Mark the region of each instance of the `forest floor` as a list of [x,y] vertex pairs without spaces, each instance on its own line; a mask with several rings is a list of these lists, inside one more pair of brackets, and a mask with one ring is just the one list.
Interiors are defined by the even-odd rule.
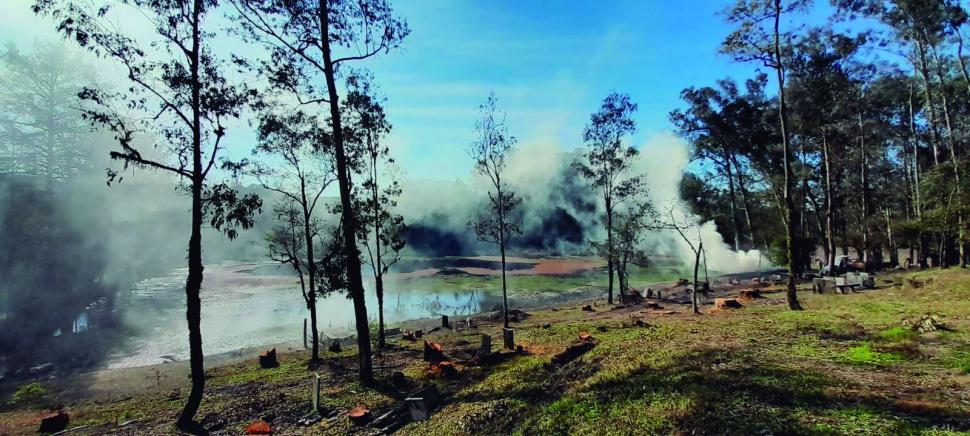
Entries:
[[[611,306],[599,300],[591,313],[576,303],[535,311],[513,325],[521,353],[507,352],[485,364],[475,356],[482,333],[491,334],[495,350],[501,346],[501,323],[486,316],[475,318],[475,326],[431,331],[423,338],[442,345],[445,356],[454,362],[458,373],[446,378],[422,360],[422,343],[392,339],[391,349],[375,360],[380,386],[365,388],[355,381],[356,348],[325,354],[325,363],[315,370],[321,375],[323,417],[307,425],[313,372],[306,367],[307,351],[281,352],[279,368],[259,369],[254,359],[229,360],[209,370],[205,400],[198,416],[213,434],[240,434],[256,419],[265,419],[277,434],[380,434],[374,427],[352,425],[345,412],[364,404],[377,416],[400,405],[404,397],[419,386],[434,384],[444,397],[444,405],[426,421],[407,423],[397,434],[414,435],[466,434],[911,434],[970,434],[970,271],[952,270],[887,273],[878,276],[876,289],[841,295],[815,295],[806,284],[799,294],[805,311],[789,311],[778,288],[761,290],[766,298],[746,301],[740,309],[714,310],[708,303],[699,316],[679,301],[659,300],[660,309],[649,309],[643,305]],[[75,400],[50,386],[47,393],[0,414],[0,434],[33,434],[47,405],[64,400],[73,434],[168,434],[188,391],[188,379],[184,383],[148,384],[120,395],[98,394]],[[550,364],[554,355],[579,342],[581,333],[591,334],[596,344],[590,351],[564,364]],[[933,314],[946,330],[920,333],[906,323]],[[396,370],[404,374],[404,385],[390,381]]]

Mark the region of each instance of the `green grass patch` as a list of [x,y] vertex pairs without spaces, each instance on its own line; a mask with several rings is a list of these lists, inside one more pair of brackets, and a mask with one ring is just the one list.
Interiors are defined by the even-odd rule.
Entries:
[[899,326],[884,330],[876,334],[876,338],[882,341],[889,342],[905,342],[913,340],[917,338],[918,334],[910,329]]
[[843,355],[843,359],[849,363],[865,365],[885,365],[903,361],[905,360],[905,356],[897,353],[889,352],[882,352],[872,349],[871,345],[867,343],[848,349]]

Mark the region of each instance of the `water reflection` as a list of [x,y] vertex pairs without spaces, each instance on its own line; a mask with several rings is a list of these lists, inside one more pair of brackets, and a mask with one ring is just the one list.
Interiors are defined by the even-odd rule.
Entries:
[[[287,270],[273,265],[231,265],[207,267],[202,296],[202,333],[206,354],[216,354],[254,346],[301,340],[303,321],[308,315],[295,277],[290,277]],[[169,275],[139,282],[132,291],[131,299],[124,316],[128,325],[135,327],[137,332],[131,339],[131,352],[113,357],[111,367],[140,366],[188,358],[187,333],[184,317],[184,283],[186,271],[182,268]],[[466,316],[495,309],[501,302],[501,297],[481,290],[434,290],[407,288],[409,281],[389,282],[385,295],[385,321],[390,324],[407,320],[448,315],[454,317]],[[344,294],[336,294],[318,301],[318,325],[323,335],[331,337],[346,337],[354,333],[353,303]],[[370,318],[375,321],[377,304],[373,289],[367,289],[366,302]]]

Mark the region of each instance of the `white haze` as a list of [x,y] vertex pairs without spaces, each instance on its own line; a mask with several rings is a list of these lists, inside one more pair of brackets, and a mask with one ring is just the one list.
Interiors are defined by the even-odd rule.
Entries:
[[[717,231],[713,221],[703,222],[691,212],[681,199],[679,189],[684,172],[689,162],[689,149],[684,140],[670,133],[664,133],[648,138],[640,148],[641,152],[632,167],[633,173],[644,176],[649,190],[649,199],[657,210],[667,212],[672,206],[678,219],[684,218],[692,225],[699,225],[699,235],[704,243],[708,269],[713,272],[728,273],[756,271],[771,267],[770,262],[757,250],[738,252],[732,251]],[[521,226],[525,229],[541,229],[542,219],[557,207],[565,208],[580,222],[587,237],[594,240],[604,240],[604,231],[598,219],[603,213],[602,201],[596,201],[597,214],[575,210],[568,202],[562,200],[562,188],[559,183],[577,153],[564,152],[557,144],[541,141],[532,143],[519,143],[510,156],[504,175],[509,184],[524,200],[521,207],[525,209]],[[467,223],[472,212],[481,207],[486,200],[488,181],[473,173],[468,179],[449,182],[414,179],[404,181],[399,211],[408,223],[424,223],[444,228],[460,235],[468,235]],[[693,253],[687,243],[673,230],[652,230],[643,238],[642,249],[650,256],[676,257],[682,260],[684,265],[693,265]],[[589,253],[589,243],[559,247],[562,253]],[[687,234],[697,242],[698,228],[692,228]],[[585,195],[594,200],[595,193],[587,191]]]

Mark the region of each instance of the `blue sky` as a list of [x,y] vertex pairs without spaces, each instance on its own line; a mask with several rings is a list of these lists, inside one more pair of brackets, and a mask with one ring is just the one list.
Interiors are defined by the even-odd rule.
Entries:
[[[730,1],[607,1],[599,2],[514,0],[397,0],[393,5],[413,30],[402,49],[365,64],[374,73],[382,92],[387,96],[387,113],[395,128],[388,141],[408,178],[449,180],[468,177],[472,164],[464,150],[473,139],[478,105],[493,91],[506,111],[511,133],[519,138],[519,147],[551,142],[565,151],[580,146],[582,128],[603,97],[612,90],[628,93],[640,107],[636,117],[640,129],[634,140],[638,145],[651,135],[673,129],[666,117],[670,110],[681,106],[679,93],[684,87],[711,85],[718,79],[730,76],[742,80],[755,74],[756,65],[736,63],[716,50],[731,28],[719,14]],[[53,37],[52,24],[29,13],[30,0],[5,0],[0,7],[0,41],[12,41],[26,48],[32,40]],[[234,153],[251,148],[245,135],[237,136]],[[810,20],[820,21],[825,11],[817,7]]]

